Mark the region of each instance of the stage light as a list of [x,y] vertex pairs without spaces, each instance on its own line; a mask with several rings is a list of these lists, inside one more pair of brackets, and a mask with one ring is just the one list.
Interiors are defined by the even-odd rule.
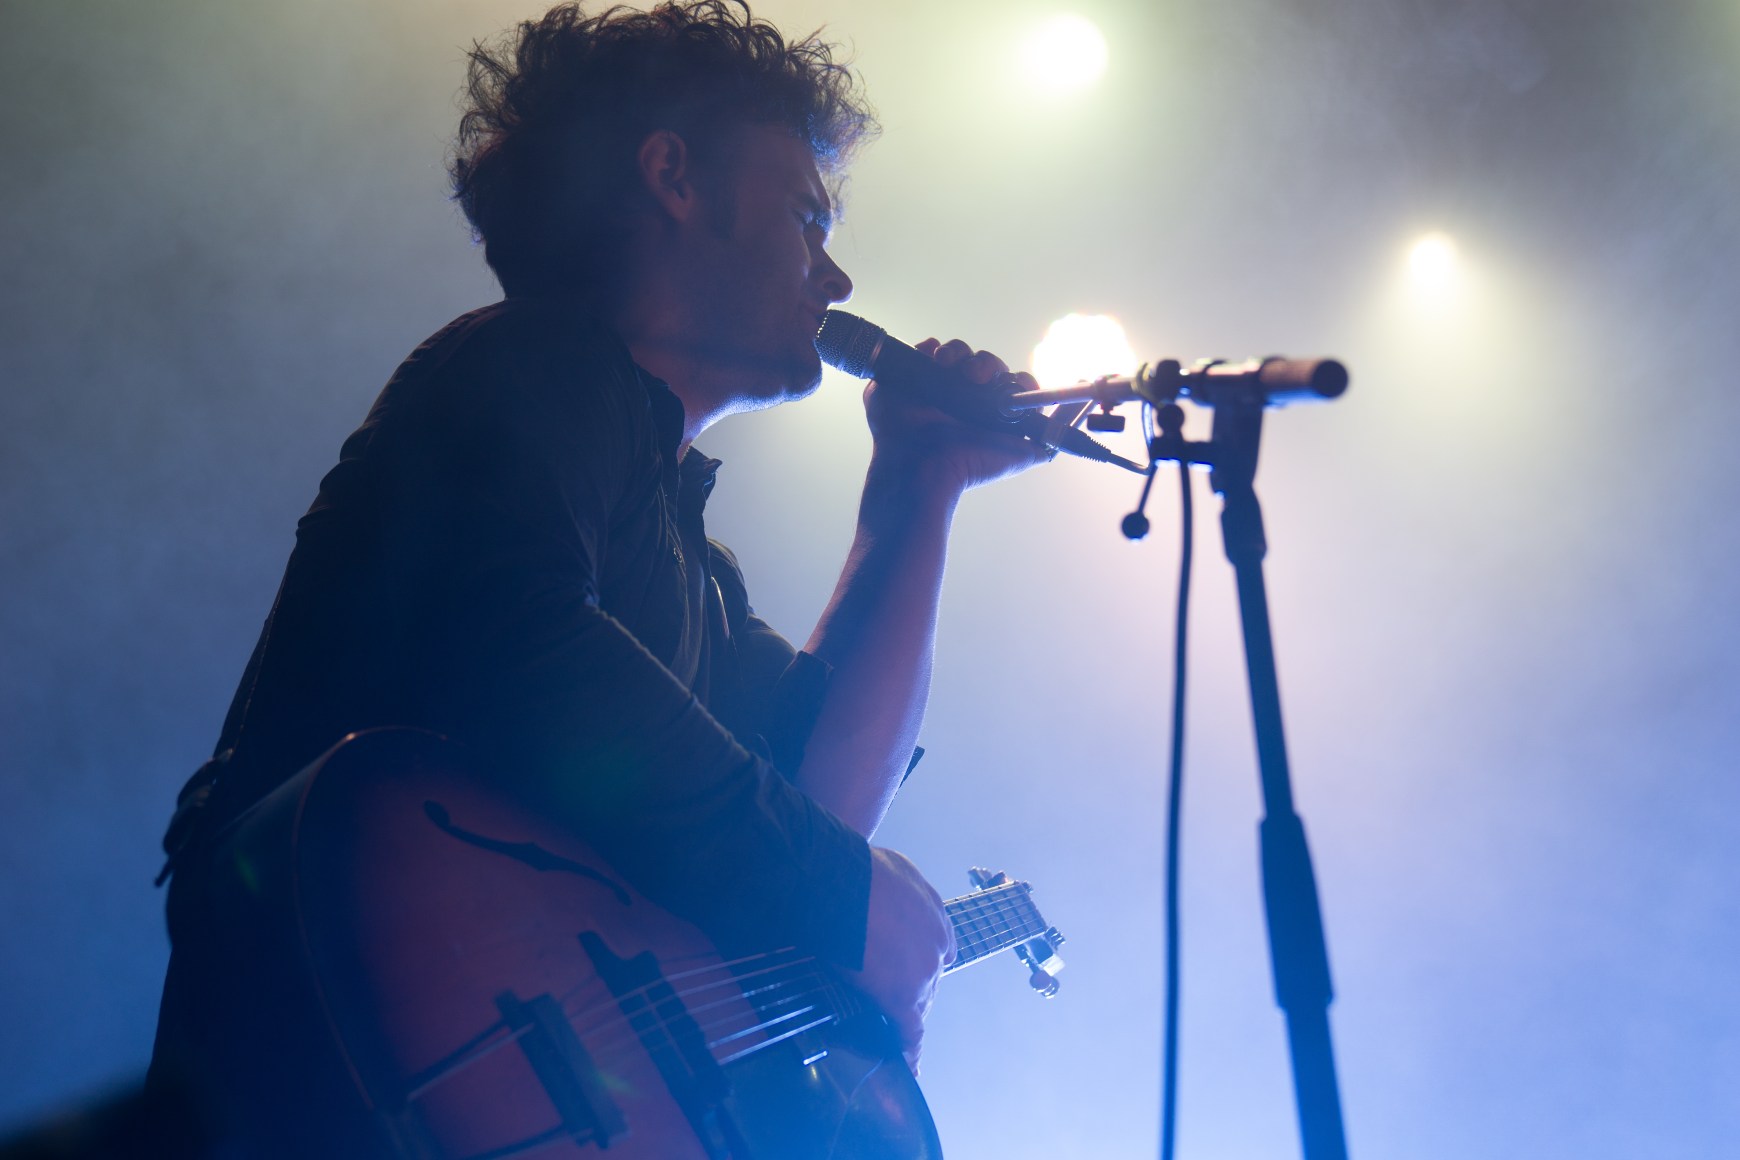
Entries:
[[1108,375],[1130,374],[1135,370],[1138,360],[1119,321],[1109,315],[1086,315],[1071,313],[1053,322],[1032,353],[1030,366],[1033,374],[1045,388],[1055,388]]
[[1450,285],[1456,277],[1458,261],[1455,245],[1449,236],[1435,232],[1423,236],[1416,241],[1409,252],[1408,262],[1411,276],[1416,285],[1426,289],[1438,289]]
[[1105,38],[1096,25],[1082,16],[1061,13],[1041,23],[1028,36],[1022,45],[1021,58],[1024,70],[1034,85],[1042,90],[1055,93],[1082,89],[1096,82],[1107,68],[1108,50]]

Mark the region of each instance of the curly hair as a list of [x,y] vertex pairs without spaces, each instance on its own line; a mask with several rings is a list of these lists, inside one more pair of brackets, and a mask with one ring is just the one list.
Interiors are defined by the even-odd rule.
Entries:
[[636,201],[635,158],[649,133],[668,128],[682,136],[699,164],[718,165],[730,128],[763,123],[787,129],[807,144],[824,174],[837,176],[855,150],[878,130],[854,73],[817,34],[789,43],[772,24],[754,18],[744,0],[671,0],[645,12],[616,6],[591,17],[576,3],[561,3],[537,20],[524,21],[493,44],[475,41],[471,49],[460,124],[449,167],[453,191],[506,294],[563,293],[597,298],[616,278],[625,223]]

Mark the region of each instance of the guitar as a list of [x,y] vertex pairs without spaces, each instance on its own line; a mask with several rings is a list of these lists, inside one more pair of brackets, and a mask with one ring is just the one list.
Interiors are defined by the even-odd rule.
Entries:
[[[466,770],[454,746],[427,732],[390,729],[354,734],[232,823],[218,838],[206,900],[223,935],[233,995],[213,994],[230,1042],[227,1101],[248,1154],[405,1157],[430,1160],[620,1156],[628,1160],[874,1160],[941,1157],[935,1126],[888,1021],[825,965],[788,947],[726,960],[697,929],[646,900],[563,828],[517,806]],[[945,902],[958,945],[950,973],[1010,948],[1027,964],[1036,990],[1055,992],[1061,938],[1035,910],[1028,884],[974,870],[975,892]]]

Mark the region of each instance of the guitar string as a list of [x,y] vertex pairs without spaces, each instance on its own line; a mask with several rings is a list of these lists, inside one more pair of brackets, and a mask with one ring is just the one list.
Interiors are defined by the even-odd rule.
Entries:
[[[707,991],[721,990],[721,998],[702,1004],[684,1004],[690,1018],[716,1007],[741,1001],[764,1007],[807,1002],[815,996],[828,994],[836,1010],[857,1007],[834,980],[813,970],[800,976],[747,986],[762,976],[815,962],[813,957],[779,960],[796,952],[792,947],[665,975],[622,996],[647,1001],[649,990],[660,982],[715,977],[698,986],[673,991],[673,998],[690,999]],[[957,927],[970,926],[968,953],[960,965],[980,957],[987,946],[1015,935],[1017,927],[1008,920],[1013,913],[1030,933],[1039,919],[1023,895],[1007,888],[996,888],[1003,897],[966,896],[951,907]],[[582,1038],[591,1038],[599,1050],[611,1051],[640,1037],[614,996],[579,1012],[562,1011],[564,1017]],[[452,1055],[417,1074],[426,1077],[410,1089],[405,1099],[420,1099],[428,1090],[503,1047],[518,1041],[530,1027],[513,1032],[502,1026],[459,1049],[470,1053]],[[806,1007],[739,1028],[708,1043],[710,1049],[756,1031],[767,1030],[813,1008]],[[650,1001],[645,1010],[654,1013],[654,1028],[668,1034],[670,1023]],[[772,965],[743,973],[734,969],[763,958]],[[581,1019],[607,1012],[605,1020],[585,1029],[578,1025]],[[563,1003],[597,981],[592,980],[561,995]],[[728,1025],[721,1022],[702,1028],[704,1035],[715,1035]],[[779,994],[795,985],[810,987],[795,996]],[[597,1041],[605,1031],[618,1033],[602,1044]],[[635,1033],[633,1038],[619,1034],[624,1027]]]
[[[748,1025],[738,1026],[734,1015],[704,1027],[696,1020],[710,1054],[747,1035],[762,1032],[780,1032],[714,1062],[724,1065],[808,1029],[834,1021],[840,1015],[837,1004],[827,1007],[821,1017],[789,1027],[785,1025],[816,1012],[819,1005],[809,1000],[837,990],[816,972],[808,972],[803,977],[786,980],[781,985],[803,987],[812,982],[821,984],[777,1000],[778,1005],[796,1005],[775,1015],[776,1003],[764,1001],[764,1007]],[[607,1039],[595,1039],[599,1058],[608,1064],[643,1056],[648,1048],[644,1036],[657,1031],[670,1040],[672,1022],[659,1015],[654,1008],[640,1010],[638,1020],[627,1017],[612,1022],[627,1023],[632,1034],[624,1035],[620,1026],[609,1027],[613,1034]]]
[[[639,1012],[650,1025],[636,1029],[632,1017],[611,1003],[603,1003],[593,1011],[612,1008],[610,1017],[586,1029],[577,1025],[571,1013],[564,1011],[563,1016],[597,1061],[607,1063],[619,1063],[626,1054],[644,1053],[643,1034],[653,1031],[664,1032],[668,1037],[671,1021],[659,1014],[656,1005],[650,1003]],[[436,1087],[454,1078],[461,1072],[498,1051],[517,1042],[536,1027],[531,1025],[511,1030],[499,1023],[486,1034],[468,1044],[469,1054],[439,1061],[411,1078],[424,1077],[408,1090],[404,1098],[407,1103],[420,1100]],[[627,1053],[622,1050],[639,1045],[642,1051]],[[806,994],[820,994],[823,988],[815,988]]]
[[[1021,919],[1019,927],[1043,929],[1042,922],[1028,900],[1024,897],[997,899],[994,913],[1001,921],[996,924],[983,915],[965,920],[973,924],[971,952],[959,966],[983,957],[988,947],[1014,936],[1018,926],[1008,918],[1012,914]],[[664,982],[714,975],[719,977],[702,985],[685,990],[672,987],[676,998],[683,999],[726,983],[739,983],[743,977],[731,969],[762,956],[751,955],[730,964],[714,964],[661,977]],[[572,1022],[620,1005],[620,1000],[614,997],[597,1002],[592,1008],[571,1013]],[[662,980],[656,980],[624,994],[620,999],[645,999],[647,990]],[[562,1005],[590,984],[583,984],[557,998]],[[982,912],[985,908],[978,906],[980,895],[965,896]],[[769,952],[769,956],[795,952],[788,948],[781,951]],[[1032,916],[1030,921],[1020,914],[1023,909]]]
[[[742,983],[773,971],[815,961],[811,958],[778,963],[774,957],[795,953],[789,949],[745,957],[728,964],[713,964],[662,977],[664,981],[720,976],[698,987],[672,991],[677,999],[689,999],[707,990],[724,989],[722,998],[689,1010],[689,1016],[744,997],[764,1005],[800,1003],[825,992],[831,993],[836,1008],[852,1005],[842,1002],[844,995],[832,980],[811,970],[801,980],[786,979],[759,986],[746,997]],[[957,926],[971,925],[969,953],[955,965],[977,960],[984,947],[1015,935],[1016,927],[1009,920],[1011,913],[1021,919],[1021,926],[1030,930],[1040,922],[1023,891],[995,887],[1004,894],[992,900],[981,895],[967,896],[954,908]],[[597,1040],[604,1031],[616,1032],[598,1048],[608,1052],[634,1040],[620,1034],[623,1026],[639,1035],[617,1001],[605,1000],[582,1012],[562,1012],[578,1034]],[[415,1099],[434,1084],[480,1058],[519,1039],[521,1033],[512,1033],[441,1069],[412,1091]],[[790,1012],[736,1030],[708,1044],[710,1049],[754,1031],[766,1030],[793,1017]],[[754,972],[738,973],[731,969],[764,957],[773,963]],[[669,1021],[649,1002],[647,1010],[654,1013],[654,1029],[669,1034]],[[578,1021],[602,1012],[611,1012],[603,1022],[581,1031]],[[799,983],[820,983],[794,997],[777,993]],[[622,996],[644,1000],[657,980]],[[705,1035],[714,1035],[727,1025],[721,1022],[701,1029]],[[564,994],[564,1000],[584,989],[584,985]]]
[[[837,993],[818,972],[811,971],[794,975],[763,989],[759,1005],[752,1003],[752,1019],[748,1025],[741,1025],[742,1013],[735,1007],[742,1000],[736,995],[724,995],[700,1009],[685,1008],[684,1012],[706,1039],[710,1049],[758,1030],[766,1030],[816,1009],[818,999],[825,997],[836,999],[829,1006],[837,1010],[842,1006]],[[639,1013],[650,1017],[651,1025],[635,1026],[635,1020],[625,1015],[609,1019],[591,1032],[600,1051],[607,1052],[637,1040],[646,1032],[656,1030],[669,1035],[675,1019],[666,1017],[657,1007],[649,1006]],[[716,1020],[707,1013],[728,1005],[732,1008]]]
[[[1023,937],[1042,928],[1042,921],[1032,907],[1022,884],[1009,884],[1011,888],[992,888],[1007,891],[1002,897],[988,900],[978,895],[966,896],[956,910],[974,909],[978,914],[964,920],[978,928],[974,950],[981,949],[1000,939],[1020,940],[1014,935],[1018,927],[1008,920],[1012,913],[1021,919],[1020,928],[1024,929]],[[621,1013],[619,1005],[605,1001],[587,1011],[576,1013],[572,1022],[599,1011],[617,1007],[617,1011],[583,1034],[592,1035],[600,1051],[614,1052],[624,1045],[632,1045],[644,1031],[656,1030],[668,1035],[670,1031],[669,1021],[657,1013],[657,1008],[649,1002],[643,1013],[652,1013],[651,1027],[635,1028],[632,1019]],[[834,1007],[840,1007],[843,994],[831,979],[812,970],[800,980],[780,980],[759,989],[760,1005],[766,1007],[779,1003],[805,1003],[818,994],[829,991],[835,999]],[[743,979],[777,968],[780,964],[749,975],[734,975],[684,990],[673,989],[673,998],[686,999],[706,991],[723,988],[726,993],[719,1000],[703,1005],[685,1004],[685,1010],[706,1036],[716,1036],[730,1024],[722,1022],[700,1027],[700,1012],[725,1004],[733,1005],[745,995],[740,985]],[[753,1023],[707,1042],[710,1050],[748,1034],[767,1030],[814,1009],[810,1006]],[[720,965],[713,965],[665,977],[666,981],[674,978],[702,976],[719,973]],[[782,988],[818,981],[821,985],[793,996],[779,996],[774,994]],[[750,1050],[758,1050],[805,1028],[799,1028],[753,1046]],[[644,1001],[647,987],[636,989]],[[804,958],[798,963],[814,963],[814,958]],[[1002,920],[994,926],[990,915]],[[964,961],[972,961],[983,955],[975,955]],[[634,1036],[623,1033],[624,1025]],[[731,1057],[740,1058],[747,1050]]]
[[[672,990],[674,998],[692,998],[707,990],[727,991],[711,1003],[684,1003],[685,1012],[702,1032],[711,1055],[723,1046],[753,1033],[766,1033],[793,1019],[801,1019],[817,1009],[810,999],[824,994],[833,1000],[826,1015],[788,1028],[716,1060],[721,1067],[836,1019],[844,1009],[862,1004],[844,1002],[846,995],[832,978],[811,969],[799,976],[754,983],[779,971],[790,977],[795,969],[816,963],[813,957],[789,958],[796,950],[787,948],[724,963],[713,963],[660,978],[666,981],[724,975],[683,991]],[[984,956],[986,947],[1014,937],[1013,914],[1028,935],[1044,926],[1023,882],[1003,887],[955,900],[947,907],[959,942],[967,945],[953,965],[964,965]],[[655,981],[629,992],[648,1004],[639,1013],[645,1026],[639,1029],[617,1003],[599,1003],[579,1016],[563,1014],[578,1036],[593,1039],[593,1052],[605,1063],[615,1064],[626,1054],[645,1054],[644,1034],[654,1030],[670,1038],[670,1022],[648,998]],[[473,1041],[473,1053],[422,1073],[429,1077],[405,1095],[405,1101],[417,1101],[432,1089],[493,1052],[518,1041],[532,1028],[528,1026],[489,1041],[489,1033]],[[727,1023],[698,1026],[707,1009],[747,1002],[762,1018],[720,1036]],[[613,1007],[615,1016],[585,1032],[574,1026],[579,1017]],[[735,969],[761,958],[772,964],[742,973]],[[794,998],[779,992],[793,986],[807,986]],[[681,1051],[676,1053],[688,1072],[694,1071]],[[780,1005],[798,1005],[794,1009],[773,1015]],[[599,1042],[601,1032],[612,1031],[611,1042]],[[585,989],[585,984],[566,992],[565,999]],[[625,1024],[633,1037],[618,1035]]]
[[[410,1078],[427,1077],[410,1089],[407,1099],[417,1098],[430,1087],[498,1050],[517,1041],[529,1028],[510,1033],[505,1023],[499,1022],[457,1049],[416,1073]],[[586,1011],[574,1012],[565,1009],[567,1002],[581,992],[602,982],[594,977],[552,998],[562,1009],[563,1018],[581,1036],[593,1035],[598,1027],[581,1030],[576,1021],[589,1015],[614,1009],[620,1015],[620,1008],[612,998],[596,1004]],[[759,958],[794,953],[791,947],[771,952],[760,952],[733,960],[664,976],[665,979],[682,978],[737,967]],[[623,998],[642,997],[651,984],[624,993]]]
[[[462,1055],[456,1052],[413,1075],[414,1084],[404,1097],[407,1102],[423,1098],[429,1091],[502,1048],[515,1043],[534,1028],[528,1026],[513,1031],[500,1023],[461,1048]],[[583,1012],[562,1011],[563,1017],[582,1040],[591,1040],[593,1055],[636,1044],[641,1034],[612,997]],[[679,977],[719,971],[722,967],[750,962],[757,958],[793,953],[790,949],[747,956],[730,964],[715,964],[679,973]],[[844,998],[837,985],[812,970],[804,981],[813,980],[821,984],[799,996],[799,1000],[828,991]],[[649,1002],[643,1011],[654,1014],[652,1029],[668,1033],[670,1021],[657,1013],[656,1005]],[[813,956],[748,973],[750,977],[814,962]],[[692,988],[680,994],[691,995],[736,981],[739,976],[728,976],[703,988]],[[584,1029],[578,1025],[579,1018],[603,1012],[608,1014],[604,1020]],[[645,1001],[647,991],[655,982],[625,993],[623,998],[639,997]],[[793,980],[781,980],[757,989],[765,993],[789,986]],[[791,997],[762,1000],[769,1005],[794,1002]],[[726,999],[744,993],[732,987]],[[719,1030],[723,1023],[703,1030],[704,1034]],[[634,1034],[623,1036],[619,1032],[626,1027]],[[617,1033],[602,1041],[600,1033]],[[597,982],[593,980],[576,991]]]
[[[729,964],[711,964],[654,980],[633,991],[646,1004],[639,1013],[641,1026],[616,1004],[618,1014],[603,1025],[616,1032],[625,1024],[634,1034],[632,1039],[607,1044],[597,1043],[597,1032],[592,1033],[601,1061],[614,1066],[630,1053],[638,1061],[650,1048],[644,1037],[653,1030],[672,1041],[671,1022],[649,995],[654,986],[680,979],[709,979],[704,984],[679,990],[673,985],[664,1001],[690,999],[706,991],[726,989],[726,995],[702,1004],[683,1003],[684,1012],[703,1034],[709,1054],[717,1057],[720,1048],[749,1034],[764,1033],[765,1038],[714,1061],[722,1067],[838,1018],[844,995],[836,980],[813,969],[798,973],[798,968],[815,966],[814,957],[789,958],[796,951],[787,950],[748,956]],[[949,910],[957,937],[957,958],[949,970],[979,959],[998,941],[1001,949],[1043,930],[1043,923],[1025,891],[1010,891],[989,907],[985,898],[971,895]],[[724,1021],[700,1029],[703,1013],[720,1005],[746,1003],[763,1018],[723,1035],[716,1034],[727,1025]],[[509,1034],[470,1057],[438,1072],[406,1098],[416,1100],[469,1064],[518,1039],[531,1027]],[[767,1034],[816,1010],[810,998],[824,994],[835,1000],[822,1016]],[[771,964],[745,973],[734,969],[760,958]],[[686,1071],[695,1076],[689,1057],[680,1050],[673,1053]],[[768,1017],[772,1010],[791,1004],[808,1004]],[[522,1141],[503,1154],[515,1154],[534,1141]],[[794,996],[780,993],[795,987],[808,987]],[[566,992],[571,997],[584,987]],[[550,1131],[540,1138],[555,1139]]]
[[[817,971],[808,971],[799,978],[776,979],[746,993],[742,981],[816,962],[813,957],[784,961],[740,975],[733,969],[751,962],[796,953],[791,947],[670,974],[575,1013],[563,1009],[563,1016],[580,1037],[593,1039],[598,1053],[618,1056],[622,1047],[636,1044],[647,1030],[670,1035],[671,1022],[647,996],[661,982],[719,976],[701,985],[679,990],[673,986],[670,998],[685,999],[734,984],[721,998],[684,1011],[707,1038],[716,1036],[730,1024],[723,1021],[702,1028],[694,1014],[742,999],[753,1008],[804,1003],[821,994],[832,997],[834,1009],[861,1004],[847,1001],[837,982]],[[985,949],[1002,940],[1020,941],[1016,929],[1037,933],[1044,928],[1024,883],[1011,883],[950,901],[947,906],[959,940],[962,926],[969,926],[968,950],[950,969],[984,957]],[[491,1053],[520,1039],[530,1026],[478,1044],[472,1053],[420,1073],[428,1077],[406,1094],[407,1101],[419,1099],[434,1087]],[[708,1041],[709,1051],[749,1034],[769,1030],[815,1009],[814,1004],[755,1022]],[[821,1020],[788,1030],[719,1061],[728,1063],[837,1017],[832,1013]],[[651,1014],[651,1027],[637,1029],[619,1003],[634,997],[646,1002],[642,1015]],[[614,1013],[584,1032],[577,1026],[579,1020],[614,1009]],[[558,1001],[564,1003],[592,984],[588,983],[569,989]],[[778,994],[781,990],[799,985],[809,987],[795,996]],[[620,1034],[625,1027],[633,1037]]]
[[[746,1035],[769,1030],[816,1010],[822,997],[833,999],[826,1005],[833,1013],[822,1021],[831,1021],[844,1008],[855,1005],[844,1001],[845,997],[833,983],[817,971],[808,972],[782,980],[765,989],[760,1004],[751,1004],[751,1021],[744,1026],[739,1023],[743,1013],[734,1010],[721,1019],[705,1022],[692,1010],[684,1009],[705,1038],[710,1051]],[[614,1055],[624,1048],[635,1049],[647,1032],[658,1032],[670,1036],[674,1020],[666,1018],[656,1007],[650,1005],[637,1013],[643,1016],[638,1027],[634,1018],[621,1013],[606,1020],[590,1032],[600,1054]],[[740,998],[736,995],[727,995],[709,1006],[715,1007],[729,1003],[735,1007]],[[794,993],[777,993],[790,988]]]
[[[995,914],[1004,921],[997,925],[978,917],[967,917],[962,921],[972,924],[970,962],[983,957],[989,947],[999,940],[1013,936],[1018,926],[1036,927],[1035,934],[1043,930],[1043,924],[1026,895],[995,900]],[[793,947],[751,955],[729,962],[711,964],[665,975],[643,986],[599,1002],[591,1009],[571,1013],[573,1018],[578,1019],[612,1007],[622,999],[644,998],[646,990],[662,981],[674,984],[678,980],[697,978],[711,974],[730,977],[719,981],[736,981],[739,977],[733,969],[760,958],[796,952]],[[589,986],[589,982],[580,984],[556,997],[558,1003],[563,1005]],[[980,895],[969,895],[951,902],[979,906]],[[686,998],[695,991],[676,989],[677,997]],[[1021,920],[1018,924],[1008,920],[1012,913]],[[718,982],[708,982],[705,986],[715,986]],[[1009,884],[1016,888],[1025,884]],[[957,921],[957,929],[964,923]]]
[[[634,1034],[630,1039],[613,1035],[614,1042],[600,1043],[593,1032],[594,1054],[607,1068],[644,1057],[650,1047],[645,1041],[646,1034],[657,1030],[669,1041],[671,1021],[658,1014],[658,1008],[650,1004],[640,1012],[642,1027],[634,1028],[634,1020],[622,1012],[613,1023],[627,1024]],[[723,1036],[716,1034],[726,1026],[722,1021],[702,1030],[709,1053],[716,1056],[721,1047],[748,1034],[773,1031],[781,1025],[816,1011],[814,1003],[758,1021]],[[725,1066],[806,1031],[834,1022],[840,1015],[838,1002],[821,1017],[798,1023],[714,1061],[716,1066]],[[841,996],[837,984],[813,969],[799,978],[778,979],[757,989],[763,995],[789,986],[820,982],[794,998],[762,999],[764,1009],[778,1004],[805,1003],[813,996],[825,993]],[[503,1046],[516,1041],[532,1028],[527,1027],[503,1037],[485,1050],[434,1077],[407,1096],[407,1101],[421,1099],[429,1090],[465,1066]],[[762,976],[783,968],[789,976],[793,968],[816,963],[812,956],[791,962],[780,963],[750,974]],[[693,1079],[694,1067],[680,1050],[674,1055]],[[703,974],[701,968],[684,974]],[[691,995],[701,989],[690,988]]]
[[[837,997],[832,1011],[821,1019],[784,1029],[780,1033],[751,1045],[717,1062],[728,1063],[816,1026],[832,1021],[838,1017],[840,991],[831,979],[813,970],[796,979],[777,980],[758,989],[759,1001],[752,999],[750,1004],[761,1018],[726,1034],[719,1033],[731,1024],[723,1021],[702,1028],[703,1034],[711,1037],[707,1044],[709,1051],[715,1053],[724,1045],[750,1034],[770,1031],[789,1021],[803,1017],[816,1009],[809,1001],[815,996],[825,992]],[[699,1026],[703,1010],[727,1004],[735,1007],[744,993],[732,986],[733,994],[701,1006],[686,1006],[686,1012]],[[613,1019],[604,1024],[613,1033],[608,1041],[599,1044],[600,1049],[614,1056],[621,1047],[633,1044],[620,1034],[621,1019]],[[776,995],[781,988],[806,985],[813,981],[822,984],[791,996]],[[776,1004],[810,1004],[769,1017]],[[653,1022],[659,1031],[669,1034],[669,1023],[655,1016]],[[711,983],[707,988],[692,988],[681,995],[691,995],[719,986]],[[1013,935],[1016,928],[1005,923],[1001,928],[1004,935]],[[649,1028],[632,1028],[637,1036]],[[803,963],[813,963],[814,959],[804,959]],[[979,925],[989,925],[982,918]]]
[[[971,954],[957,965],[982,957],[983,949],[1001,940],[1016,939],[1016,930],[1033,931],[1040,921],[1023,892],[1017,889],[993,888],[1006,891],[1002,897],[990,899],[969,895],[956,910],[978,912],[960,919],[972,926]],[[662,977],[664,982],[717,976],[698,986],[672,990],[674,998],[685,1001],[712,990],[722,990],[722,998],[699,1006],[686,1002],[686,1013],[700,1025],[699,1013],[744,998],[744,981],[783,967],[815,962],[811,957],[742,973],[729,970],[726,964],[714,964]],[[620,1008],[620,1001],[612,997],[581,1011],[563,1013],[581,1034],[604,1039],[599,1050],[612,1050],[624,1042],[632,1042],[622,1029],[640,1033]],[[831,992],[836,1007],[844,1006],[842,992],[832,980],[812,970],[799,979],[777,980],[756,990],[762,1005],[802,1003],[824,992]],[[624,994],[623,999],[639,998],[654,1015],[654,1029],[669,1034],[669,1022],[648,999],[647,992],[658,980]],[[708,1047],[760,1030],[766,1030],[793,1017],[790,1012],[737,1029],[723,1039],[710,1042]],[[794,997],[777,993],[800,983],[820,983]],[[580,1032],[579,1021],[604,1012],[604,1020]],[[700,1028],[707,1035],[715,1035],[728,1025],[724,1022]],[[749,956],[730,966],[740,966],[762,956]],[[788,949],[765,957],[794,953]],[[572,990],[563,996],[564,1001],[576,993]]]

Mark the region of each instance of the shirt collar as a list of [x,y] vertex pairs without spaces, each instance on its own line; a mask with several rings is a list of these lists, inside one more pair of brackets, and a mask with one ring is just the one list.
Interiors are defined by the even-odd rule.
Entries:
[[697,489],[702,503],[711,494],[721,462],[707,456],[691,445],[679,458],[677,452],[681,444],[686,415],[681,401],[663,380],[646,371],[631,360],[636,375],[648,395],[661,457],[667,479],[677,484],[682,491]]

